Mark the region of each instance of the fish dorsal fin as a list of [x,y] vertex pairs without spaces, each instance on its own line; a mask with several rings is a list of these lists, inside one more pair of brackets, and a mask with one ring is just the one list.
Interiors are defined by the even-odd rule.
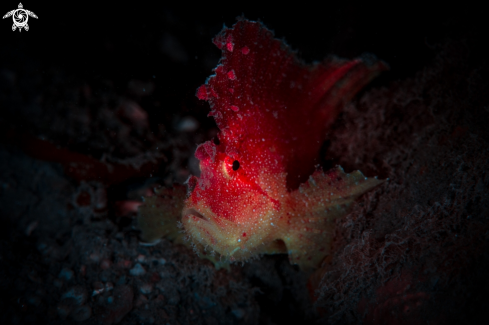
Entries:
[[[357,59],[349,61],[331,57],[320,63],[308,65],[299,60],[286,44],[281,40],[274,38],[273,33],[260,23],[241,19],[231,28],[225,28],[212,40],[222,51],[222,57],[213,75],[197,91],[197,98],[210,102],[211,110],[209,115],[214,117],[221,132],[218,139],[227,146],[239,152],[241,146],[254,142],[264,142],[268,148],[273,146],[273,155],[283,157],[281,163],[287,174],[287,187],[294,190],[313,172],[321,145],[325,139],[326,129],[332,123],[343,106],[361,88],[381,71],[387,68],[385,64],[375,59]],[[267,156],[263,160],[271,160]]]

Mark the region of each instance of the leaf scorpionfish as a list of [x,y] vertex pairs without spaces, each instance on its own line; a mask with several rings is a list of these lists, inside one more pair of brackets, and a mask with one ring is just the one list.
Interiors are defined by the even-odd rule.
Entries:
[[213,116],[220,130],[217,140],[206,142],[198,146],[195,155],[200,161],[201,177],[191,176],[187,182],[188,193],[181,189],[157,191],[157,195],[146,199],[139,212],[139,223],[143,239],[150,242],[164,236],[176,239],[178,231],[176,224],[179,218],[192,244],[201,256],[209,255],[209,251],[227,261],[242,261],[264,254],[288,254],[290,262],[305,270],[314,270],[330,254],[335,219],[347,214],[349,206],[361,195],[384,181],[367,177],[357,170],[347,175],[340,166],[324,172],[318,165],[320,148],[326,138],[326,132],[344,106],[365,85],[388,66],[371,56],[348,61],[333,57],[312,65],[302,63],[289,48],[261,23],[241,19],[231,28],[225,28],[212,40],[222,52],[222,58],[213,75],[197,91],[198,98],[209,102],[211,110],[209,116]]

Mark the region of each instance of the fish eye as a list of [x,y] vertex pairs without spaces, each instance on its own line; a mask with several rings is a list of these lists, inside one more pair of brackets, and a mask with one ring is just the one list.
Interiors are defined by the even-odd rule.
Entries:
[[235,160],[234,161],[232,165],[232,169],[235,171],[239,169],[240,165],[239,161]]

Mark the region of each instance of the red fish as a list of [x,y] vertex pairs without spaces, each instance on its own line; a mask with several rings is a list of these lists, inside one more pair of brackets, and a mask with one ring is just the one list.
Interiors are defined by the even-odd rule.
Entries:
[[324,172],[318,166],[319,152],[327,131],[345,104],[366,84],[387,67],[383,62],[367,57],[349,61],[331,57],[321,63],[307,65],[297,59],[294,53],[281,41],[274,38],[273,33],[260,23],[242,19],[231,28],[222,30],[212,41],[222,50],[222,58],[213,75],[197,91],[198,98],[209,102],[211,109],[209,116],[213,116],[220,130],[218,139],[201,144],[194,153],[200,161],[201,177],[192,176],[188,181],[189,193],[184,205],[181,223],[199,252],[211,251],[230,261],[242,261],[262,254],[287,253],[291,262],[305,269],[315,269],[329,253],[334,229],[334,220],[348,212],[347,208],[359,196],[383,182],[374,178],[366,178],[359,170],[347,175],[340,167]]

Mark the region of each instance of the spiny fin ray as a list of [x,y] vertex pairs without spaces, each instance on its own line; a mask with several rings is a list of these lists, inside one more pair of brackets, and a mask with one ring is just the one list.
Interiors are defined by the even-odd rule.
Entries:
[[309,178],[308,182],[302,184],[298,190],[291,193],[291,209],[293,216],[286,220],[289,226],[289,230],[283,239],[286,245],[291,262],[298,265],[304,270],[315,269],[329,253],[334,232],[334,220],[347,214],[352,202],[361,195],[384,182],[375,178],[367,178],[358,170],[347,175],[340,166],[326,172],[318,170]]

